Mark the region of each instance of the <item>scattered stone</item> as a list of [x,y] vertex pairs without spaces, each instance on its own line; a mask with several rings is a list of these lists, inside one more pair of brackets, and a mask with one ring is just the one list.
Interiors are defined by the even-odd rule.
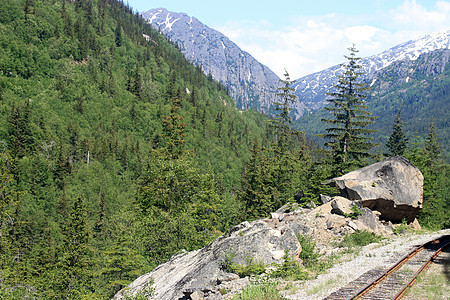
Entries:
[[352,213],[352,201],[349,200],[343,197],[337,196],[332,198],[331,204],[332,208],[331,213],[341,215],[343,216],[348,215]]
[[416,217],[413,222],[411,222],[408,226],[409,229],[416,231],[420,231],[422,230],[421,226],[418,221]]
[[298,210],[302,210],[298,203],[287,203],[281,207],[274,212],[280,215],[286,213],[294,212]]
[[325,195],[320,194],[320,201],[324,204],[329,202],[332,201],[333,198],[331,196]]
[[380,212],[382,219],[399,222],[404,218],[409,222],[413,221],[415,217],[422,207],[423,195],[423,176],[419,169],[406,159],[400,156],[388,158],[382,161],[333,179],[329,182],[339,188],[343,196],[351,200],[361,200],[363,206]]

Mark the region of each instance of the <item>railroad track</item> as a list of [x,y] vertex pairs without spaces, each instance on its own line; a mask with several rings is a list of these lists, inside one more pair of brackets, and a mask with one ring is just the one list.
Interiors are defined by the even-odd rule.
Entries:
[[450,244],[450,235],[445,235],[417,247],[390,268],[388,270],[378,269],[371,270],[365,273],[355,280],[351,282],[346,286],[328,296],[324,300],[374,299],[378,300],[393,299],[400,299],[408,287],[412,285],[417,277],[445,248],[449,248]]

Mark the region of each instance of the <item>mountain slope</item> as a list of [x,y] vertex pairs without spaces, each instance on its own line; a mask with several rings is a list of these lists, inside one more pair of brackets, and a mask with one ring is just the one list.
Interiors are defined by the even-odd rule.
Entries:
[[[263,113],[270,113],[270,107],[275,97],[279,79],[270,69],[261,64],[219,32],[203,24],[198,20],[183,13],[170,12],[162,8],[150,10],[142,14],[154,28],[158,29],[172,41],[178,44],[186,58],[196,65],[201,65],[205,74],[211,74],[213,78],[221,82],[229,88],[230,95],[234,98],[239,109],[255,108]],[[422,54],[439,49],[449,49],[450,43],[450,30],[435,33],[400,44],[379,54],[364,58],[361,61],[366,78],[372,78],[377,71],[387,67],[396,61],[409,60],[414,61]],[[326,104],[326,93],[330,92],[336,81],[336,76],[342,72],[341,65],[336,65],[322,71],[305,76],[296,80],[294,87],[299,100],[294,106],[293,116],[296,120],[305,114],[321,108]]]
[[[128,282],[158,263],[161,257],[148,255],[144,258],[144,243],[152,244],[159,236],[168,240],[162,247],[148,247],[163,251],[168,256],[180,250],[204,246],[212,238],[237,221],[240,206],[231,193],[239,186],[242,167],[251,155],[249,148],[254,141],[261,143],[266,136],[266,118],[255,111],[239,112],[221,85],[206,76],[187,61],[184,55],[121,0],[45,1],[1,0],[0,8],[0,299],[109,299]],[[161,227],[149,232],[158,233],[158,237],[140,234],[140,222],[145,214],[137,203],[136,195],[148,173],[171,176],[175,171],[178,180],[159,180],[164,183],[171,182],[170,190],[180,194],[172,211],[181,212],[177,215],[160,214],[151,220],[160,221]],[[169,148],[176,135],[186,153],[183,162],[162,164],[167,156],[164,151]],[[180,231],[190,235],[183,246],[180,242]],[[182,230],[175,230],[173,226],[182,222]],[[158,199],[160,194],[147,200]]]
[[[405,59],[394,62],[388,66],[371,74],[371,78],[366,78],[366,82],[373,85],[367,99],[368,110],[374,115],[378,117],[372,127],[377,130],[375,134],[375,141],[384,145],[392,131],[392,125],[397,111],[401,106],[404,125],[404,130],[412,142],[414,136],[426,137],[429,124],[432,120],[439,129],[437,133],[445,152],[450,152],[450,61],[450,50],[436,50],[421,55],[415,60]],[[319,120],[330,114],[322,108],[300,118],[296,120],[295,127],[312,135],[323,133],[327,125]]]
[[[362,58],[360,62],[362,66],[362,72],[366,73],[363,78],[376,80],[376,72],[391,65],[397,61],[413,61],[419,58],[420,55],[439,49],[450,49],[450,30],[424,36],[416,40],[409,41],[396,46],[381,53],[373,56]],[[333,86],[337,81],[336,76],[342,73],[342,69],[340,65],[336,65],[325,70],[308,75],[298,79],[295,86],[296,94],[304,104],[300,105],[296,107],[296,117],[303,115],[303,107],[308,107],[308,111],[316,110],[326,105],[326,93],[330,92]],[[369,84],[373,84],[372,80]]]
[[141,14],[154,28],[158,29],[172,41],[177,44],[187,59],[195,65],[201,66],[205,74],[211,74],[214,79],[219,81],[229,88],[229,93],[235,100],[237,107],[245,110],[253,108],[265,113],[269,112],[276,93],[279,80],[278,76],[267,67],[260,63],[249,54],[241,49],[234,43],[221,33],[205,25],[195,18],[182,13],[171,12],[161,8],[147,11]]

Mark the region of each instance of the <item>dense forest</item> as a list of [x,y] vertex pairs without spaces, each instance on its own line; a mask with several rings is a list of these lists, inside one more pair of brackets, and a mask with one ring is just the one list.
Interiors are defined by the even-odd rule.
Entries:
[[[134,279],[183,249],[190,250],[202,247],[241,221],[264,217],[288,201],[296,201],[303,205],[318,203],[318,194],[333,191],[319,183],[340,171],[346,171],[380,158],[372,155],[344,168],[335,166],[332,157],[305,138],[304,133],[291,130],[288,105],[292,100],[289,75],[282,81],[275,116],[270,119],[254,111],[238,111],[224,86],[202,73],[201,67],[190,64],[176,47],[128,6],[117,0],[1,0],[0,8],[0,299],[108,299]],[[431,126],[427,138],[407,149],[405,153],[425,174],[425,207],[421,216],[424,225],[435,229],[448,226],[448,165],[443,161],[435,131]]]

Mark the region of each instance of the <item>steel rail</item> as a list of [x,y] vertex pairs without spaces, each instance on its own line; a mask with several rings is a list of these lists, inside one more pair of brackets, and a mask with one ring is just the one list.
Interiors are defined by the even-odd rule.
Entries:
[[[428,260],[422,263],[421,267],[417,270],[413,276],[406,284],[401,284],[403,285],[400,291],[392,298],[388,298],[395,300],[401,298],[405,292],[407,288],[413,285],[418,275],[441,253],[445,248],[450,246],[450,235],[443,235],[443,236],[427,242],[415,248],[387,270],[375,277],[375,279],[358,289],[350,296],[338,295],[340,291],[351,290],[351,287],[345,287],[324,298],[327,299],[336,299],[355,300],[365,296],[378,285],[385,281],[389,276],[402,267],[405,263],[409,261],[424,249],[428,249],[432,245],[441,243],[447,240],[447,242],[439,247]],[[420,256],[418,256],[419,260]]]
[[[387,278],[390,275],[402,266],[406,262],[423,250],[429,246],[437,243],[441,240],[450,238],[449,234],[445,236],[442,236],[433,240],[429,241],[413,250],[408,254],[406,255],[399,261],[378,278],[364,287],[359,290],[355,295],[350,298],[352,300],[356,300],[361,297]],[[420,269],[414,277],[415,279],[419,273],[424,269],[424,266],[429,264],[434,255],[420,268]],[[392,300],[399,299],[397,296],[403,295],[408,285],[406,285]],[[441,252],[443,247],[434,253]],[[410,282],[415,280],[413,278]]]
[[398,292],[396,296],[392,300],[397,300],[402,298],[404,294],[407,290],[410,287],[414,284],[419,274],[421,274],[430,264],[433,261],[440,255],[443,250],[449,247],[450,247],[450,241],[449,241],[434,253],[430,259],[424,264],[422,266],[414,275],[410,281],[406,284],[402,290]]

